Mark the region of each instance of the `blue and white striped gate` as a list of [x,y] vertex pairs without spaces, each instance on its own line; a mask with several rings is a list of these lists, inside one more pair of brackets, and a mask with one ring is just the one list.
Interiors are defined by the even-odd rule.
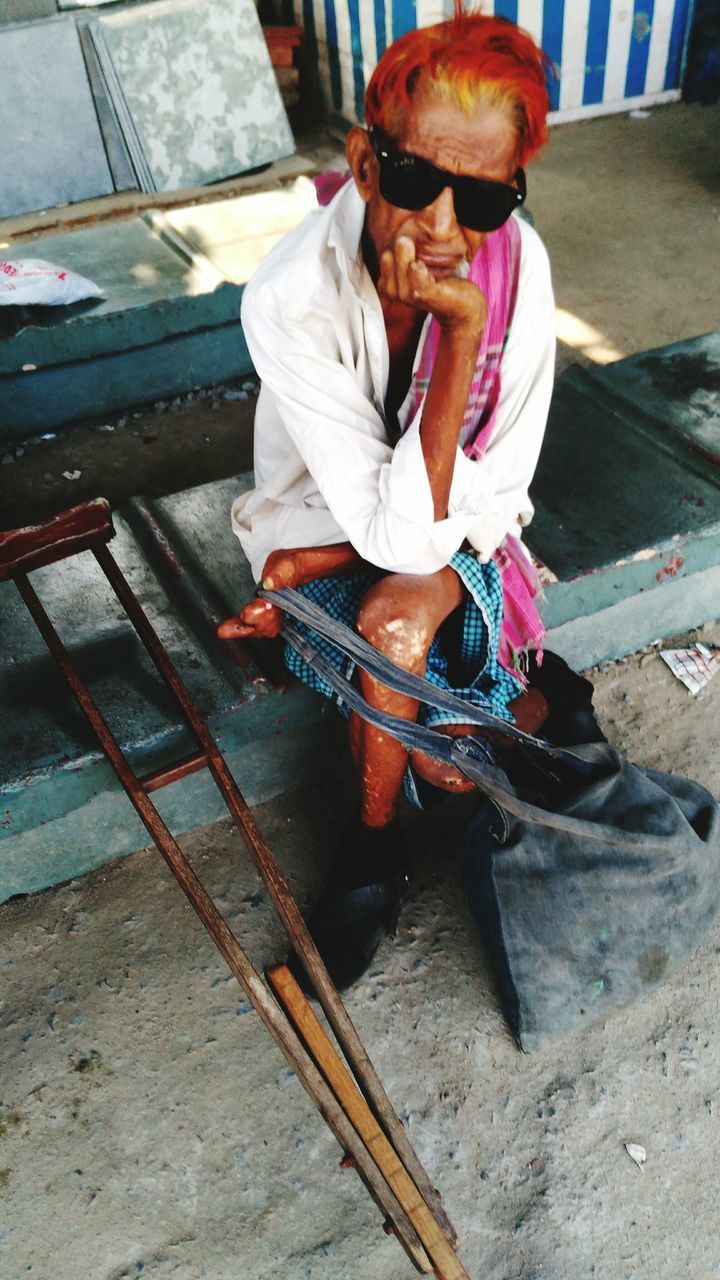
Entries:
[[[545,49],[555,66],[559,77],[550,86],[553,121],[558,122],[676,100],[680,95],[683,64],[694,0],[493,0],[485,0],[481,10],[510,18],[529,31]],[[409,29],[440,21],[452,11],[451,0],[294,0],[296,20],[304,26],[309,56],[317,59],[328,105],[347,120],[362,120],[365,85],[386,45]]]

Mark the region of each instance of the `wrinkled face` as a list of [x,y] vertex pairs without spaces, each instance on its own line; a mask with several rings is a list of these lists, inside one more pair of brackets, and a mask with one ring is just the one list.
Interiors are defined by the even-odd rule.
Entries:
[[[517,135],[513,121],[497,107],[480,107],[471,116],[454,103],[426,98],[415,103],[392,141],[397,149],[413,153],[450,172],[510,184],[516,171]],[[361,181],[350,158],[358,187],[367,204],[365,254],[369,270],[374,275],[381,253],[392,248],[400,235],[408,237],[415,243],[416,258],[424,262],[436,279],[455,275],[464,260],[471,261],[488,235],[462,227],[456,219],[452,189],[446,187],[433,203],[418,211],[402,210],[385,201],[379,191],[379,165],[367,140],[369,155]]]

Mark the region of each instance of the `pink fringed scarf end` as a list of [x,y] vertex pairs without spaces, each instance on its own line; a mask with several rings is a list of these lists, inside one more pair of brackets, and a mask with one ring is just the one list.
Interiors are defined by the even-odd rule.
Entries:
[[509,534],[502,545],[494,554],[493,559],[501,575],[503,591],[503,618],[499,640],[498,657],[503,668],[526,683],[527,652],[531,649],[536,651],[538,666],[542,661],[542,648],[545,630],[535,602],[540,593],[540,585],[537,573],[518,539]]

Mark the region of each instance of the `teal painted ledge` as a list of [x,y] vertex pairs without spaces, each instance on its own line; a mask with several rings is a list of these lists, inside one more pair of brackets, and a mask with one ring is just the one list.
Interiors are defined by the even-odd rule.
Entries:
[[240,322],[240,306],[244,285],[266,252],[315,205],[314,187],[303,177],[287,187],[164,213],[151,212],[137,218],[44,238],[22,246],[22,256],[48,260],[86,275],[103,289],[103,299],[68,307],[34,308],[36,323],[0,340],[0,441],[11,441],[73,422],[124,412],[132,407],[253,373]]
[[544,446],[532,493],[536,511],[527,541],[543,566],[544,594],[543,617],[549,632],[547,643],[578,667],[630,653],[653,640],[681,632],[720,617],[720,334],[713,333],[599,367],[569,369],[557,382]]
[[[340,747],[343,735],[338,716],[323,714],[325,703],[299,684],[288,684],[271,646],[261,669],[253,652],[240,645],[233,654],[215,638],[215,624],[255,591],[238,544],[229,529],[229,504],[250,477],[205,486],[152,503],[137,499],[115,515],[117,534],[110,547],[218,740],[249,803],[257,803],[306,779]],[[2,584],[0,696],[5,713],[0,762],[0,901],[60,882],[149,843],[147,835],[52,660],[13,584]],[[94,697],[135,769],[144,774],[188,753],[195,747],[173,702],[89,552],[33,573],[33,583]],[[188,777],[156,794],[158,808],[176,834],[226,813],[222,798],[205,771]]]

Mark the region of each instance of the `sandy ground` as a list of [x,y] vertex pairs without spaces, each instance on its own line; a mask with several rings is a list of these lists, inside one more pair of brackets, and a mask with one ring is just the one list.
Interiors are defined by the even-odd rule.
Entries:
[[[382,1234],[377,1213],[353,1173],[338,1170],[339,1151],[154,852],[145,850],[80,880],[0,909],[0,1276],[9,1280],[276,1280],[407,1280],[415,1274],[396,1242]],[[641,1003],[577,1038],[535,1056],[522,1055],[506,1030],[488,962],[459,886],[459,863],[467,801],[405,819],[417,854],[416,879],[397,934],[346,1001],[387,1087],[462,1236],[462,1257],[473,1280],[707,1280],[720,1274],[720,1236],[716,1184],[720,1156],[719,925],[684,970]],[[719,137],[720,110],[672,108],[639,120],[614,118],[561,129],[536,170],[532,206],[553,258],[558,305],[585,326],[566,321],[560,359],[605,359],[717,327],[717,290],[708,264],[718,260],[718,179],[710,144]],[[25,522],[106,490],[115,504],[134,492],[161,493],[243,469],[249,454],[251,404],[216,395],[128,418],[111,433],[80,426],[24,450],[0,469],[13,517]],[[686,773],[720,793],[720,678],[693,700],[651,650],[593,673],[600,713],[610,738],[639,762]],[[312,789],[293,790],[259,809],[257,818],[304,905],[312,902],[353,795],[348,763],[339,761]],[[183,845],[258,966],[282,957],[286,946],[234,830],[224,822],[188,835]],[[628,1158],[626,1141],[647,1148],[643,1171]],[[710,626],[704,638],[719,643],[720,626]],[[62,478],[65,469],[83,471],[77,482]]]
[[[415,1273],[396,1243],[383,1235],[377,1213],[353,1173],[338,1170],[339,1151],[154,851],[143,851],[70,884],[0,908],[2,993],[2,1105],[0,1109],[0,1273],[9,1280],[129,1280],[137,1275],[178,1280],[407,1280]],[[462,1237],[462,1257],[473,1280],[705,1280],[720,1273],[720,1234],[715,1173],[720,1158],[719,925],[684,970],[640,1003],[576,1038],[536,1055],[522,1055],[506,1030],[489,965],[459,886],[459,863],[467,801],[451,802],[430,815],[405,815],[418,860],[414,887],[398,932],[346,1000],[417,1150],[439,1186]],[[720,678],[693,700],[652,651],[594,673],[601,718],[612,738],[641,762],[681,770],[720,791]],[[334,836],[345,820],[353,786],[345,766],[260,808],[257,818],[304,905],[316,894]],[[283,937],[233,829],[221,822],[184,839],[190,858],[258,967],[284,956]],[[628,1158],[626,1141],[647,1148],[643,1171]],[[719,628],[705,628],[705,640],[720,640]]]

